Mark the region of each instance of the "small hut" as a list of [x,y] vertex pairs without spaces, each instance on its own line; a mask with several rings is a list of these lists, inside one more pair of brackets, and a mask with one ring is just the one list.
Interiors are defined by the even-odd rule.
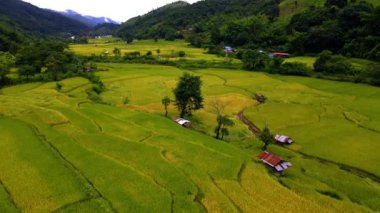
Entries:
[[188,120],[178,117],[174,119],[175,122],[180,125],[184,127],[189,128],[191,127],[191,122]]
[[293,143],[294,142],[293,139],[292,140],[289,136],[277,134],[274,138],[276,142],[283,145],[286,144],[284,145],[289,145]]
[[258,156],[261,161],[278,173],[282,174],[281,173],[292,166],[293,165],[289,162],[283,160],[278,156],[267,151],[264,151]]
[[236,53],[236,50],[230,46],[225,46],[224,48],[224,52],[227,53]]
[[262,94],[258,93],[255,94],[255,99],[260,103],[264,103],[265,102],[267,98]]

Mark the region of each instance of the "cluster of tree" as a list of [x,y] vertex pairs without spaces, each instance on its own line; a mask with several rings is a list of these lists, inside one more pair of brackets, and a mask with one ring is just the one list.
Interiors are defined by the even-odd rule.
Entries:
[[379,32],[380,14],[380,7],[374,7],[370,4],[364,1],[356,2],[352,1],[349,3],[345,0],[327,0],[324,7],[312,7],[300,13],[293,15],[289,23],[282,20],[274,21],[266,15],[255,15],[244,18],[237,17],[216,16],[193,25],[193,32],[186,38],[195,46],[209,48],[212,53],[219,53],[224,45],[230,45],[244,49],[254,49],[258,48],[263,49],[288,51],[296,54],[317,53],[327,50],[347,56],[380,60],[380,36]]
[[308,76],[311,74],[311,69],[306,66],[306,64],[294,62],[293,63],[287,62],[284,63],[284,59],[281,57],[269,57],[268,54],[259,50],[249,50],[241,52],[241,58],[245,69],[250,70],[256,70],[265,71],[271,73],[276,73],[285,75],[289,75]]
[[327,0],[324,7],[314,7],[293,16],[287,27],[287,31],[290,38],[288,46],[290,51],[300,53],[318,53],[324,50],[329,50],[333,52],[352,57],[366,58],[374,60],[380,60],[380,26],[380,7],[374,7],[369,3],[362,1],[358,2],[352,1],[349,3],[345,0]]
[[313,68],[308,67],[306,64],[297,62],[284,62],[284,59],[280,57],[269,57],[268,54],[258,50],[247,50],[240,53],[245,69],[263,71],[274,74],[305,76],[310,76],[329,79],[346,81],[367,83],[378,86],[380,85],[380,64],[375,62],[361,67],[354,66],[349,58],[347,58],[341,55],[335,55],[329,50],[322,51],[318,56],[316,61],[313,65]]
[[380,64],[378,63],[369,64],[365,69],[361,68],[354,67],[350,60],[341,55],[333,55],[332,51],[325,50],[319,54],[318,58],[314,64],[314,71],[319,74],[322,74],[330,76],[336,76],[340,77],[339,79],[343,80],[347,80],[355,82],[362,82],[371,84],[376,86],[380,86]]
[[202,82],[199,76],[193,76],[188,73],[184,73],[179,79],[176,87],[173,91],[175,98],[174,102],[167,96],[162,99],[162,103],[165,108],[165,115],[167,118],[168,112],[168,107],[172,102],[175,104],[180,113],[179,117],[183,118],[186,116],[191,117],[193,111],[203,108],[203,97],[201,92],[201,88]]
[[16,54],[16,64],[18,68],[18,72],[21,77],[25,77],[26,80],[32,79],[34,77],[41,78],[42,76],[44,80],[59,80],[63,78],[77,75],[81,72],[83,72],[83,62],[71,52],[67,51],[68,44],[62,41],[54,40],[38,40],[22,46],[18,50]]
[[[77,76],[81,76],[90,78],[87,73],[95,70],[94,66],[90,64],[86,58],[80,58],[78,57],[68,50],[68,45],[64,40],[54,39],[37,39],[29,38],[29,43],[23,43],[19,44],[11,51],[0,51],[0,87],[10,84],[27,82],[32,81],[58,81],[62,79]],[[13,77],[9,79],[8,75],[12,68],[14,68],[17,78]]]
[[[203,99],[201,89],[202,82],[199,76],[193,76],[188,73],[184,73],[179,79],[176,87],[173,91],[174,96],[176,100],[171,100],[167,95],[161,101],[165,111],[165,117],[169,116],[168,115],[168,107],[172,102],[176,106],[179,112],[179,117],[183,118],[192,116],[193,111],[203,108]],[[227,105],[219,101],[213,101],[212,106],[215,110],[217,116],[216,119],[217,125],[214,130],[216,139],[224,140],[224,137],[229,135],[228,127],[234,126],[233,120],[229,118],[229,116],[222,114],[224,108]]]

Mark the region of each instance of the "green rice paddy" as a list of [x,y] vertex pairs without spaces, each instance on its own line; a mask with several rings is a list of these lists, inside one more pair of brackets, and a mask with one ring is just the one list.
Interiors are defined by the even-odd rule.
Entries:
[[[194,113],[192,119],[195,129],[185,129],[163,116],[164,110],[160,100],[165,96],[171,97],[178,78],[184,71],[174,67],[132,64],[101,63],[97,65],[105,71],[97,72],[107,87],[101,98],[108,104],[94,104],[87,99],[86,90],[92,87],[86,79],[74,78],[61,81],[63,88],[58,92],[54,83],[33,83],[4,88],[0,92],[0,212],[215,212],[371,212],[380,211],[379,157],[380,125],[380,89],[371,86],[309,78],[274,76],[263,73],[237,70],[209,69],[190,71],[193,75],[202,76],[205,108]],[[267,125],[273,133],[288,134],[297,142],[289,147],[270,145],[269,149],[292,163],[293,167],[286,171],[284,176],[277,176],[256,159],[263,144],[235,117],[240,110],[245,110],[245,115],[254,123],[261,128]],[[216,101],[225,105],[224,114],[229,115],[235,122],[225,143],[212,138],[217,116],[212,106]],[[259,105],[252,97],[257,91],[268,97],[268,102]],[[170,119],[178,115],[175,106],[169,108]],[[160,42],[150,49],[156,48],[161,44],[164,51],[166,44]],[[95,48],[92,43],[78,50]],[[151,41],[139,41],[149,46]],[[97,45],[107,45],[101,42]]]

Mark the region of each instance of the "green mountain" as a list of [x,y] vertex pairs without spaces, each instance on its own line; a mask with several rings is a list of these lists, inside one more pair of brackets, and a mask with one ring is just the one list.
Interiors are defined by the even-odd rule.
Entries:
[[169,40],[173,39],[179,36],[176,32],[188,28],[196,23],[207,21],[211,19],[217,19],[222,16],[237,17],[241,18],[247,16],[262,13],[267,15],[272,18],[278,17],[279,12],[276,0],[205,0],[193,4],[189,4],[185,2],[179,1],[165,6],[150,12],[145,15],[136,17],[129,20],[123,24],[118,34],[122,37],[128,37],[132,36],[139,39],[150,38],[154,37],[161,38],[165,38]]
[[84,24],[66,17],[57,13],[42,9],[35,6],[31,4],[24,2],[20,0],[0,0],[0,19],[4,20],[5,19],[10,20],[14,23],[20,28],[26,31],[41,35],[60,35],[68,33],[75,34],[81,34],[87,31],[88,27]]
[[95,25],[97,26],[93,27],[89,33],[90,36],[114,35],[116,33],[120,26],[119,24],[109,23],[102,23],[104,24]]

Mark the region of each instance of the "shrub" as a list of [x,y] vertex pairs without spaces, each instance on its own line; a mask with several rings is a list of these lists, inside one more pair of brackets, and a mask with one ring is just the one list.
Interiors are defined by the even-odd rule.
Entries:
[[62,88],[64,86],[59,82],[57,82],[56,84],[56,88],[59,92]]
[[340,55],[334,55],[329,51],[323,51],[319,56],[315,63],[314,64],[314,70],[317,72],[322,72],[330,74],[347,74],[351,75],[355,74],[355,70],[354,70],[350,61],[344,57]]
[[179,51],[178,56],[181,57],[185,57],[186,55],[187,54],[183,51]]
[[333,74],[349,74],[353,73],[353,70],[352,65],[349,60],[348,60],[344,57],[340,55],[336,55],[338,56],[333,56],[326,64],[324,68],[324,72],[330,73]]
[[368,54],[368,58],[373,60],[380,61],[380,44],[376,45]]
[[129,97],[125,97],[123,101],[123,104],[126,105],[130,103],[130,101]]
[[93,85],[92,89],[95,93],[100,94],[103,92],[103,88],[97,84]]
[[380,64],[374,64],[370,66],[367,72],[368,72],[368,75],[370,83],[371,84],[375,86],[380,86]]
[[282,64],[279,69],[280,70],[280,74],[289,75],[306,76],[310,76],[310,70],[307,66],[306,64],[297,62],[291,63],[287,62],[283,64]]
[[268,68],[268,72],[271,73],[279,73],[282,65],[284,61],[285,60],[281,57],[274,57],[274,58],[270,60]]
[[324,67],[329,60],[330,60],[332,56],[332,52],[328,50],[325,50],[319,54],[319,56],[313,66],[314,66],[314,71],[318,72],[322,72],[324,68]]
[[90,90],[87,92],[88,96],[88,100],[89,98],[92,102],[97,103],[103,103],[102,99],[99,95],[99,94],[92,90]]

